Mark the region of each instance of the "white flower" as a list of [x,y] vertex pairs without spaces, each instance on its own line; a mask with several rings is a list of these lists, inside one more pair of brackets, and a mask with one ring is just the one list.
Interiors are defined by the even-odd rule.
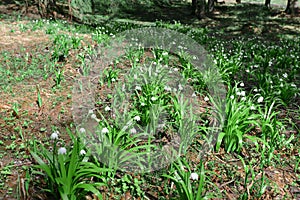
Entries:
[[255,110],[255,106],[253,105],[251,105],[250,110]]
[[197,96],[195,92],[192,94],[192,97],[196,97]]
[[180,69],[177,68],[172,69],[176,72]]
[[246,100],[246,97],[242,97],[241,100],[244,101]]
[[80,134],[81,133],[85,133],[86,131],[83,127],[79,129]]
[[257,103],[259,103],[263,102],[264,98],[261,96],[260,96],[257,101],[259,102]]
[[140,121],[140,117],[139,116],[135,116],[134,119],[134,120],[139,121]]
[[233,99],[234,99],[234,95],[231,95],[230,98]]
[[135,90],[137,90],[141,91],[143,89],[139,86],[137,86],[136,85]]
[[80,152],[80,155],[85,155],[86,153],[86,151],[82,149]]
[[108,112],[109,111],[112,109],[108,106],[106,106],[104,110]]
[[283,81],[282,77],[281,79],[280,77],[279,81]]
[[191,173],[190,178],[190,179],[194,180],[198,180],[199,177],[197,173]]
[[145,106],[146,105],[143,101],[141,104],[141,106]]
[[291,83],[291,86],[296,88],[297,86],[293,83]]
[[241,96],[241,92],[237,91],[236,94],[239,96]]
[[88,114],[93,114],[93,110],[89,110]]
[[151,97],[152,102],[153,101],[156,101],[157,99],[157,97]]
[[101,133],[105,134],[109,132],[109,131],[105,126],[101,131]]
[[183,88],[181,84],[178,85],[178,89],[179,91],[183,90]]
[[137,133],[136,129],[135,128],[131,128],[133,129],[130,129],[130,133],[133,134]]
[[164,89],[166,91],[171,91],[171,88],[169,86],[165,86]]
[[205,96],[204,101],[207,101],[205,102],[209,101],[209,97]]
[[283,87],[284,86],[282,82],[280,85],[280,87]]
[[257,92],[258,92],[258,89],[256,88],[252,91]]
[[245,95],[245,91],[241,91],[240,94],[240,95],[244,97]]
[[284,73],[283,76],[285,78],[289,77],[288,76],[287,73]]
[[251,71],[248,69],[246,69],[246,72],[249,73]]
[[163,51],[162,56],[167,56],[168,54],[168,52],[164,52]]
[[114,82],[115,82],[115,78],[112,78],[111,81]]
[[240,84],[241,87],[244,87],[244,83],[242,81]]
[[67,151],[65,147],[62,147],[58,149],[58,154],[66,154],[66,150]]
[[92,114],[91,117],[93,119],[97,119],[97,118],[96,114]]
[[59,133],[60,132],[56,131],[52,133],[50,137],[52,140],[58,139],[58,135]]

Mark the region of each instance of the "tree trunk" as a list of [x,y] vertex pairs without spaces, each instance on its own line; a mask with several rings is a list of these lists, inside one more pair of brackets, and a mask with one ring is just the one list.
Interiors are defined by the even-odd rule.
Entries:
[[294,7],[295,9],[295,5],[297,0],[288,0],[287,3],[286,10],[285,8],[285,13],[292,14],[296,13],[295,12]]
[[47,17],[47,18],[51,16],[52,15],[54,16],[56,12],[57,8],[56,0],[38,0],[38,7],[39,13],[42,18]]
[[265,7],[270,8],[270,4],[271,0],[265,0]]
[[197,18],[201,19],[205,17],[206,12],[205,11],[205,7],[206,1],[204,0],[192,0],[192,4],[194,12],[197,17]]
[[208,11],[209,13],[213,12],[214,8],[214,4],[215,0],[208,0]]

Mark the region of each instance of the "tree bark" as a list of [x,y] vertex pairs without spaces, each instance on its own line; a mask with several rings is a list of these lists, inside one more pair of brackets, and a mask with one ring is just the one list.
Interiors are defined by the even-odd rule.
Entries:
[[294,14],[295,10],[294,11],[295,5],[297,0],[288,0],[287,3],[286,10],[285,8],[285,13],[292,14]]
[[56,0],[38,0],[38,7],[39,13],[42,18],[47,17],[47,18],[51,16],[52,14],[54,18],[55,16],[55,14],[57,10],[57,7]]
[[270,4],[271,0],[265,0],[265,7],[270,8]]

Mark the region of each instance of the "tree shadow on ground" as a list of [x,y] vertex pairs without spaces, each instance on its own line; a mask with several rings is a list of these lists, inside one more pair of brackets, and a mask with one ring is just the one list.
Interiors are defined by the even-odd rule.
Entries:
[[139,6],[130,10],[130,12],[120,12],[109,19],[117,20],[118,19],[128,19],[133,21],[150,22],[161,21],[173,23],[176,21],[196,27],[203,27],[211,29],[213,32],[217,31],[226,35],[226,37],[234,37],[237,35],[254,36],[267,37],[272,38],[275,40],[283,37],[292,38],[300,36],[300,19],[299,8],[296,8],[294,15],[288,15],[283,12],[284,8],[282,8],[275,6],[271,9],[266,9],[263,4],[252,4],[248,3],[236,4],[229,3],[215,5],[215,11],[203,19],[199,20],[193,14],[191,5],[180,1],[173,1],[173,3],[169,5],[152,7],[143,7]]

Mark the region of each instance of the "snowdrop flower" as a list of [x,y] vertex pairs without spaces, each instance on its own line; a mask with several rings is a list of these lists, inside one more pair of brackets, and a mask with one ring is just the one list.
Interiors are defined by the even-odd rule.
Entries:
[[179,91],[183,90],[183,88],[181,84],[178,85],[178,89]]
[[263,101],[264,98],[261,96],[260,96],[257,101],[258,101],[258,103],[264,102]]
[[255,106],[253,105],[251,105],[250,110],[255,110]]
[[141,91],[143,89],[139,86],[137,86],[136,85],[135,90]]
[[139,121],[140,121],[140,117],[139,116],[135,116],[134,119],[134,120]]
[[296,88],[297,86],[293,83],[291,83],[291,86]]
[[287,73],[284,73],[283,76],[285,78],[289,77],[288,76]]
[[281,79],[280,77],[279,81],[283,81],[282,77]]
[[163,52],[162,54],[163,56],[167,56],[168,54],[168,52]]
[[234,95],[231,95],[230,98],[233,99],[234,99]]
[[256,88],[252,91],[257,92],[258,92],[258,89]]
[[60,132],[56,131],[52,133],[50,137],[52,140],[58,139],[58,135],[59,133]]
[[283,83],[282,84],[281,82],[280,87],[283,87]]
[[141,106],[145,106],[146,105],[143,101],[141,104]]
[[241,87],[244,87],[244,83],[242,81],[240,84]]
[[178,68],[174,68],[175,73],[176,72],[180,70]]
[[66,150],[67,151],[65,147],[62,147],[58,149],[58,154],[66,154]]
[[80,152],[80,155],[85,155],[86,153],[86,151],[82,149]]
[[199,177],[197,173],[191,173],[190,178],[190,179],[194,180],[198,180]]
[[81,133],[85,133],[86,131],[83,127],[79,129],[80,134]]
[[205,96],[204,101],[207,101],[205,102],[209,101],[209,98],[207,96]]
[[101,131],[101,133],[105,134],[109,132],[109,131],[105,126]]
[[242,97],[241,100],[244,101],[246,100],[246,97]]
[[246,69],[246,72],[249,73],[251,71],[248,69]]
[[91,117],[91,119],[97,119],[97,118],[96,114],[92,114]]
[[88,114],[93,114],[93,110],[89,110]]
[[151,97],[152,102],[153,101],[156,101],[157,99],[157,97]]
[[164,89],[166,91],[171,91],[171,88],[169,86],[165,86]]
[[192,94],[192,97],[196,97],[197,96],[195,92]]
[[130,129],[130,133],[132,134],[136,134],[137,132],[135,128],[131,128],[133,129]]
[[106,106],[104,110],[108,112],[109,111],[112,109],[108,106]]
[[241,91],[240,94],[240,95],[244,97],[245,95],[245,91]]

